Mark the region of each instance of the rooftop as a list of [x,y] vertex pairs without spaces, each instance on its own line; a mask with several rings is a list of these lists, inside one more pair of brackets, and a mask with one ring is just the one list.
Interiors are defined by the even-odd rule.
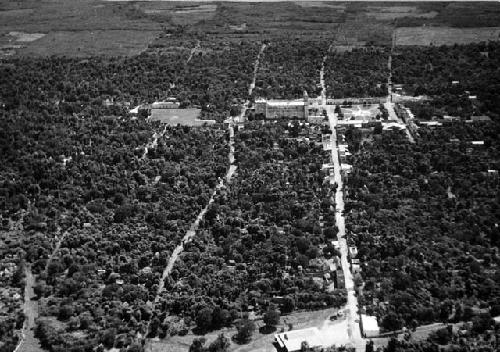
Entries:
[[379,330],[379,328],[377,320],[375,316],[370,316],[362,314],[361,315],[361,319],[363,326],[363,330],[368,331],[366,330],[374,331]]
[[254,102],[257,103],[265,103],[269,106],[305,106],[307,103],[303,100],[274,100],[258,99]]

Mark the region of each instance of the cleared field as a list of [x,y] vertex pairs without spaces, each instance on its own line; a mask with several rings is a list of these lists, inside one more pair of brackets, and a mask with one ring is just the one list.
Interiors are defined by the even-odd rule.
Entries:
[[61,31],[51,32],[44,37],[31,43],[25,48],[19,50],[18,54],[22,56],[27,55],[41,56],[62,55],[76,57],[84,57],[96,55],[121,56],[127,56],[136,55],[145,50],[150,42],[159,34],[155,31],[117,30],[97,30],[95,31]]
[[437,16],[439,12],[433,11],[424,13],[411,11],[407,12],[403,11],[399,12],[391,11],[385,11],[391,8],[383,8],[378,11],[369,11],[366,16],[373,17],[378,20],[392,20],[400,18],[410,17],[415,18],[433,18]]
[[198,118],[202,110],[194,108],[190,108],[188,109],[152,109],[150,120],[153,121],[159,121],[168,125],[173,126],[179,125],[196,126],[201,126],[204,124],[214,123],[210,120],[199,120]]
[[8,35],[15,38],[15,41],[20,42],[31,42],[40,39],[46,35],[42,33],[29,33],[19,32],[13,31],[15,32],[9,32]]
[[496,41],[500,40],[500,27],[465,28],[437,27],[403,27],[396,30],[396,45],[417,45],[426,46],[433,45],[437,46],[442,45],[463,44],[475,42],[488,41]]

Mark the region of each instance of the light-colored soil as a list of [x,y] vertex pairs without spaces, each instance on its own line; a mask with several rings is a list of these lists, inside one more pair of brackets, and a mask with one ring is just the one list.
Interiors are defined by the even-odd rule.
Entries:
[[31,42],[42,38],[47,34],[39,33],[26,33],[22,32],[12,31],[13,32],[8,32],[9,36],[13,37],[16,42]]
[[497,41],[500,40],[500,27],[468,28],[434,27],[403,27],[396,30],[396,45],[419,45],[424,46],[433,45],[437,46],[442,45],[465,44],[469,43],[493,40]]

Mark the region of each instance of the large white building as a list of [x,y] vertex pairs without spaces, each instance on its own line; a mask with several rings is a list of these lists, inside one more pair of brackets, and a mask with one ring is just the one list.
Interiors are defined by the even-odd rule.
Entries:
[[291,118],[307,119],[308,115],[308,103],[307,99],[294,100],[290,101],[286,100],[275,100],[257,99],[255,102],[255,114],[262,114],[268,119]]
[[380,333],[380,329],[378,325],[377,318],[374,316],[369,316],[361,313],[361,317],[360,321],[362,332],[365,337],[375,337],[379,335]]

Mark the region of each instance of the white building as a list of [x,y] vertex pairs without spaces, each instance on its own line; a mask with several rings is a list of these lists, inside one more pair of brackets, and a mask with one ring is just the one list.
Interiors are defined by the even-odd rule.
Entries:
[[362,314],[361,315],[360,324],[362,332],[365,337],[375,337],[379,335],[380,333],[380,328],[379,328],[377,320],[375,316],[370,316]]
[[290,101],[286,100],[271,100],[259,99],[255,101],[255,114],[263,114],[266,118],[270,119],[285,118],[294,118],[307,119],[308,115],[308,104],[307,99],[294,100]]

